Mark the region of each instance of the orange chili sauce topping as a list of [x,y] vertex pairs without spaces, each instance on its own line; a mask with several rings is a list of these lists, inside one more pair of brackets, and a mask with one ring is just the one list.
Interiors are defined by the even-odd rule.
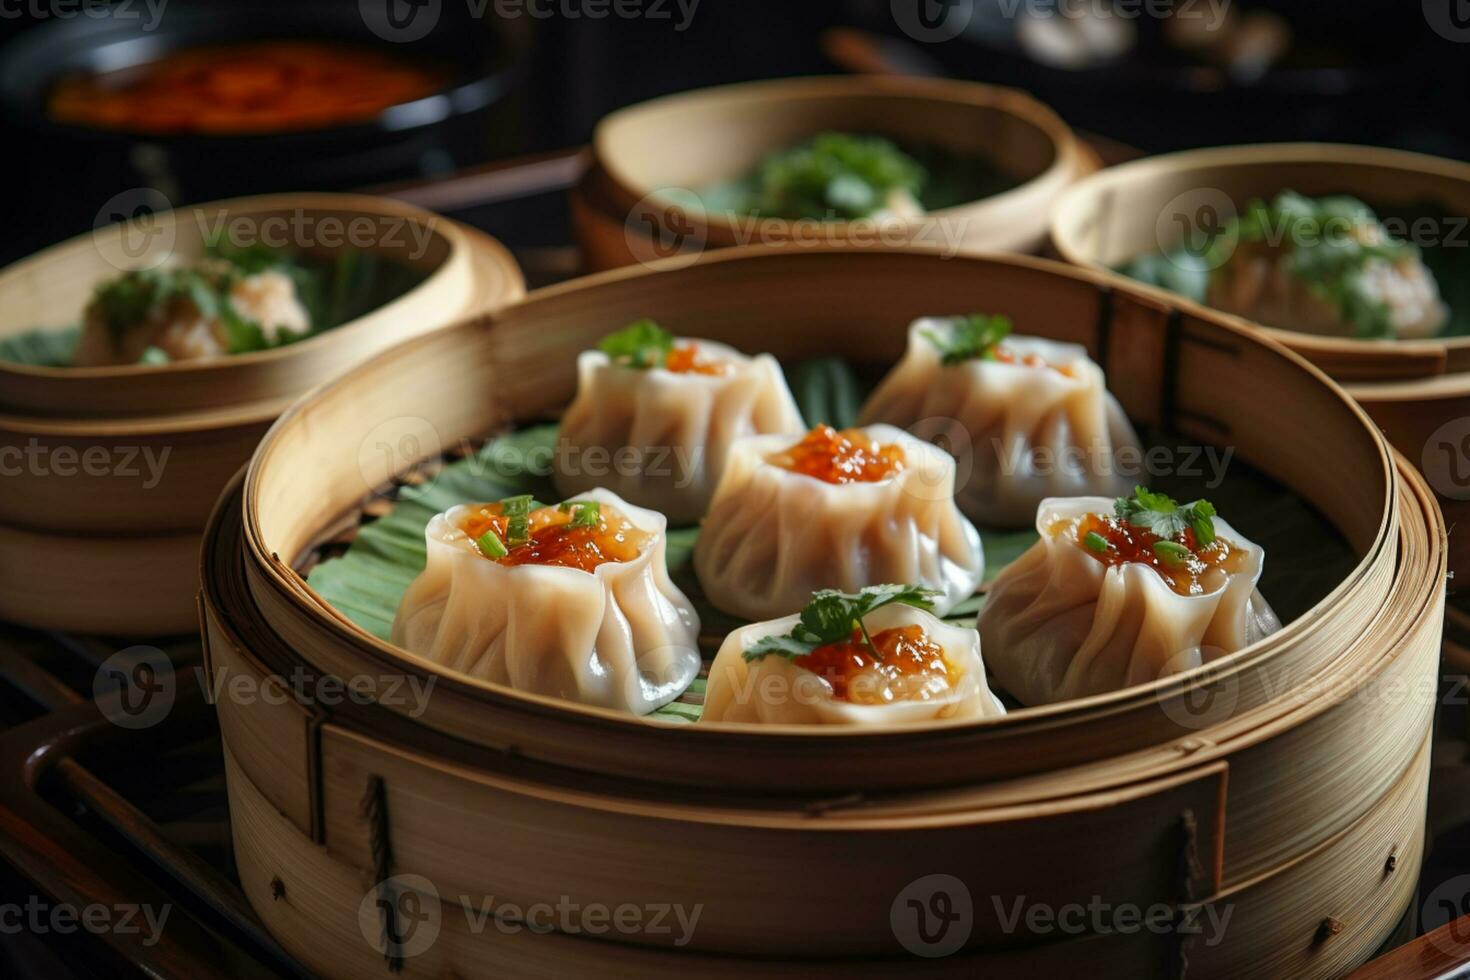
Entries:
[[490,529],[507,545],[508,555],[493,560],[504,565],[539,565],[568,567],[590,572],[607,562],[626,562],[638,557],[652,535],[635,527],[624,515],[606,504],[602,504],[597,525],[589,527],[570,527],[574,514],[550,506],[532,510],[528,517],[530,536],[527,541],[512,546],[506,539],[508,520],[501,512],[501,504],[482,504],[460,527],[465,533],[476,540]]
[[714,376],[728,374],[732,367],[725,361],[705,357],[696,345],[682,344],[673,348],[666,357],[664,368],[673,373],[690,373]]
[[[1165,539],[1149,531],[1112,516],[1088,514],[1076,522],[1072,535],[1078,547],[1099,562],[1110,567],[1131,563],[1145,564],[1153,568],[1176,593],[1183,596],[1199,595],[1207,591],[1202,579],[1212,568],[1234,573],[1242,567],[1244,554],[1229,541],[1219,536],[1208,546],[1200,547],[1191,529],[1171,539]],[[1154,550],[1154,544],[1168,540],[1188,548],[1188,556],[1178,561],[1167,561]],[[1096,533],[1108,543],[1107,551],[1097,551],[1088,547],[1085,540],[1089,533]],[[1071,522],[1063,521],[1054,526],[1053,534],[1064,531]]]
[[879,482],[903,470],[907,464],[900,446],[876,444],[860,429],[837,430],[827,424],[815,427],[798,443],[786,450],[769,456],[766,461],[779,467],[833,484],[866,483]]
[[1003,345],[997,345],[991,349],[994,360],[1008,364],[1029,367],[1045,367],[1069,377],[1073,374],[1071,366],[1060,366],[1052,364],[1036,354],[1019,355],[1014,351]]
[[447,78],[439,71],[372,50],[334,42],[281,40],[195,47],[172,52],[146,64],[110,72],[82,74],[61,79],[50,94],[49,113],[58,121],[100,128],[152,133],[267,133],[365,122],[391,106],[425,97],[441,89]]
[[820,676],[830,684],[836,699],[862,704],[879,704],[911,700],[929,700],[957,687],[959,674],[945,658],[943,648],[916,624],[883,630],[872,634],[873,650],[866,645],[860,630],[855,629],[847,641],[818,647],[810,653],[793,659],[794,664]]

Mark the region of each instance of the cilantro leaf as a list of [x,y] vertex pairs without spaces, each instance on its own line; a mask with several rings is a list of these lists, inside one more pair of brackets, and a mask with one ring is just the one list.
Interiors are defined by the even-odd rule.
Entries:
[[920,586],[896,584],[867,586],[856,593],[845,593],[835,590],[823,590],[813,593],[812,599],[802,611],[798,622],[788,635],[765,637],[743,652],[744,660],[753,661],[773,653],[792,658],[809,653],[820,646],[847,641],[855,630],[861,632],[864,641],[871,650],[873,645],[861,620],[870,613],[889,604],[902,604],[926,610],[934,609],[934,600],[943,593]]
[[1197,545],[1203,547],[1213,543],[1216,537],[1213,521],[1217,511],[1209,501],[1199,499],[1183,506],[1165,494],[1152,492],[1142,486],[1136,486],[1132,496],[1116,498],[1114,508],[1118,519],[1166,539],[1176,538],[1188,529],[1193,531]]
[[674,336],[653,320],[645,318],[636,321],[628,326],[604,337],[597,347],[616,363],[624,366],[641,369],[662,367],[674,345]]
[[995,347],[1013,331],[1012,323],[1007,316],[976,314],[953,318],[950,322],[950,329],[947,335],[931,331],[923,331],[923,336],[940,351],[943,364],[948,365],[960,363],[972,359],[995,359]]

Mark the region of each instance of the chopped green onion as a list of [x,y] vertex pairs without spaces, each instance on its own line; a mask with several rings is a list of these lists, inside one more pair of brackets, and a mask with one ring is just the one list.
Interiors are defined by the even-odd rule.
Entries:
[[572,519],[569,526],[576,528],[585,528],[596,527],[600,520],[600,503],[595,501],[568,501],[557,506],[559,511],[572,514]]
[[529,493],[503,499],[501,502],[502,514],[508,518],[506,538],[509,545],[514,546],[525,543],[530,537],[529,514],[534,503],[533,497]]
[[1110,546],[1106,538],[1096,532],[1088,532],[1084,537],[1083,542],[1086,548],[1091,551],[1099,554],[1107,552]]
[[492,560],[505,557],[509,551],[493,529],[488,529],[476,539],[476,544],[484,555]]
[[1153,550],[1164,564],[1174,567],[1183,567],[1193,555],[1184,545],[1172,541],[1162,540],[1154,543]]

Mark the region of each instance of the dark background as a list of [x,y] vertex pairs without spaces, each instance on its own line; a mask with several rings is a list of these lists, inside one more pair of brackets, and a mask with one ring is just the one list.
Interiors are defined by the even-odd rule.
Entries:
[[[1282,67],[1262,78],[1241,81],[1205,71],[1158,51],[1159,19],[1137,16],[1138,50],[1121,63],[1080,72],[1045,68],[1022,56],[1007,37],[1020,11],[1054,9],[1063,0],[894,0],[776,0],[700,0],[685,30],[675,0],[642,0],[658,16],[589,18],[584,0],[536,0],[538,16],[486,0],[418,0],[439,5],[439,33],[457,44],[493,47],[506,76],[496,104],[395,155],[381,151],[385,138],[358,144],[352,137],[304,146],[290,140],[245,152],[224,142],[178,151],[177,176],[165,188],[174,204],[264,190],[360,187],[584,143],[600,116],[615,108],[669,92],[741,80],[844,70],[830,56],[832,27],[860,28],[883,42],[884,56],[908,69],[1025,87],[1057,109],[1075,127],[1151,152],[1215,144],[1305,139],[1388,145],[1463,158],[1470,155],[1470,128],[1464,109],[1470,73],[1470,3],[1465,0],[1238,0],[1236,11],[1269,8],[1288,19],[1296,42]],[[149,141],[63,138],[35,112],[35,93],[7,80],[0,134],[0,177],[6,178],[6,236],[0,240],[0,262],[91,228],[99,209],[116,193],[156,182],[136,166]],[[0,73],[57,22],[98,23],[102,0],[0,0]],[[285,15],[310,10],[361,21],[359,0],[253,0],[249,23],[259,36],[292,35]],[[166,0],[159,35],[189,18],[212,17],[227,38],[241,30],[226,23],[243,5],[215,0]],[[913,41],[894,18],[904,4],[938,24],[957,9],[968,14],[966,32],[944,42]],[[1178,10],[1205,9],[1206,0],[1172,0]],[[1170,0],[1116,0],[1137,8]]]

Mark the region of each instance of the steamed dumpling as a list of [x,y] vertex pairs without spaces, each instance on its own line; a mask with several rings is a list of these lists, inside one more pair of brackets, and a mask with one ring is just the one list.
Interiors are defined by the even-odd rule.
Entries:
[[[978,624],[991,673],[999,685],[1029,706],[1109,692],[1187,670],[1239,650],[1280,628],[1279,620],[1256,588],[1264,564],[1264,552],[1215,515],[1206,501],[1184,506],[1141,489],[1128,499],[1089,497],[1043,500],[1035,521],[1041,539],[992,581]],[[1184,529],[1161,537],[1147,528],[1168,532],[1182,525]]]
[[1120,475],[1119,451],[1140,453],[1138,438],[1116,400],[1106,389],[1103,373],[1081,346],[1028,337],[1009,336],[1010,322],[1002,317],[921,318],[910,325],[906,355],[883,380],[862,409],[862,423],[885,422],[946,440],[961,462],[957,502],[967,516],[983,525],[1018,527],[1030,523],[1039,502],[1048,496],[1125,493],[1129,482]]
[[1264,324],[1300,332],[1333,336],[1388,339],[1422,339],[1439,334],[1450,316],[1436,281],[1413,244],[1393,239],[1368,206],[1350,197],[1308,198],[1286,191],[1269,204],[1254,200],[1243,217],[1229,226],[1212,253],[1206,300],[1214,307]]
[[776,360],[768,355],[746,356],[728,346],[704,340],[676,339],[650,321],[642,321],[604,340],[601,349],[583,352],[578,359],[578,392],[561,421],[555,478],[559,492],[569,496],[598,485],[609,487],[629,501],[660,511],[674,524],[693,524],[705,513],[732,443],[743,436],[774,433],[799,434],[805,427]]
[[266,347],[309,333],[313,324],[290,276],[273,268],[245,275],[224,259],[207,259],[187,268],[165,268],[131,272],[99,286],[84,312],[82,333],[71,362],[76,366],[136,364],[150,348],[161,353],[170,361],[194,360],[230,355],[232,329],[226,317],[257,326]]
[[711,665],[701,721],[743,722],[771,724],[839,724],[872,725],[912,723],[939,719],[960,720],[1005,714],[1002,704],[988,688],[978,632],[947,624],[923,609],[894,601],[859,617],[866,633],[853,627],[843,628],[841,640],[799,642],[801,626],[812,614],[811,606],[861,600],[864,596],[817,594],[806,614],[748,625],[728,635]]
[[598,489],[558,507],[532,507],[528,496],[495,503],[459,505],[431,519],[426,529],[427,565],[403,597],[392,630],[393,643],[450,669],[528,692],[644,715],[675,699],[697,675],[702,662],[698,648],[699,617],[688,600],[669,578],[665,561],[665,519],[660,514],[630,505],[609,491]]
[[955,463],[946,452],[889,425],[840,432],[820,425],[801,439],[783,435],[747,437],[734,444],[694,549],[694,566],[706,596],[719,609],[750,620],[770,619],[800,610],[814,591],[825,589],[857,590],[879,582],[911,582],[940,592],[934,604],[941,615],[974,592],[982,577],[984,559],[979,534],[953,504]]

